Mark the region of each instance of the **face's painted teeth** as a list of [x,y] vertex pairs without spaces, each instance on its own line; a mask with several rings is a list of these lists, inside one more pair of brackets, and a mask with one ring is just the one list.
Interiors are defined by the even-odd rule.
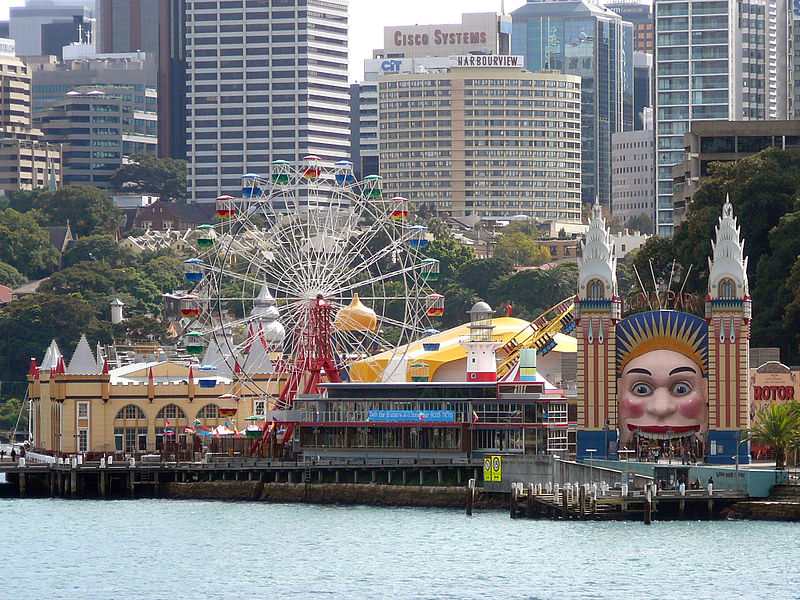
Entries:
[[675,439],[681,439],[689,437],[694,435],[693,433],[689,432],[683,434],[667,433],[658,433],[648,432],[640,430],[634,430],[635,434],[643,438],[650,439],[666,440]]

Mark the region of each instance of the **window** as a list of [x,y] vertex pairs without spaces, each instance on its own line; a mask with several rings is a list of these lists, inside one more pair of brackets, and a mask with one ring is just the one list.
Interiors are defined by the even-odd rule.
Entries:
[[144,412],[137,405],[129,404],[122,408],[118,413],[115,418],[118,420],[146,420],[146,416]]
[[197,415],[197,419],[214,419],[219,418],[219,409],[218,405],[214,404],[209,404],[200,409]]
[[266,401],[262,400],[254,400],[254,408],[253,415],[256,416],[265,417],[266,413]]
[[178,406],[174,404],[170,404],[162,408],[157,414],[156,418],[157,420],[166,419],[176,419],[178,418],[185,419],[186,415],[184,411]]
[[735,292],[736,286],[732,279],[727,278],[720,281],[719,286],[719,295],[720,299],[731,299],[735,298]]
[[89,415],[89,402],[77,402],[77,419],[88,419]]
[[77,438],[78,442],[77,449],[78,452],[88,452],[88,429],[84,428],[79,428],[77,434]]
[[600,300],[604,298],[604,287],[601,281],[595,279],[590,281],[588,285],[588,298],[591,300]]

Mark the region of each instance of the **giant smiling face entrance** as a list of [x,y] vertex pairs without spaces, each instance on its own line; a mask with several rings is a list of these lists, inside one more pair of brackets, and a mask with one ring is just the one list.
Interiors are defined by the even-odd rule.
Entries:
[[620,444],[630,449],[658,448],[662,440],[695,450],[706,438],[708,430],[708,364],[707,351],[708,329],[704,320],[689,314],[673,311],[654,311],[635,315],[621,321],[617,327],[617,391],[619,412]]

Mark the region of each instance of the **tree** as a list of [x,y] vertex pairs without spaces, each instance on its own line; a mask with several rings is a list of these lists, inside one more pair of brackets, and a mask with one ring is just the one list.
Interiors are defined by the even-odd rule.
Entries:
[[161,293],[167,293],[179,289],[185,285],[184,270],[182,261],[171,256],[157,256],[142,264],[141,270],[148,280],[152,282]]
[[475,252],[470,248],[463,246],[452,235],[448,235],[443,238],[431,241],[426,246],[424,253],[427,257],[439,260],[440,266],[440,287],[445,288],[452,278],[454,273],[460,266],[469,261],[476,258]]
[[433,235],[434,239],[439,240],[450,235],[452,235],[449,227],[445,221],[439,217],[433,216],[427,223],[428,231]]
[[516,219],[512,220],[503,228],[502,233],[503,236],[515,233],[520,232],[534,239],[538,239],[541,235],[538,221],[534,218],[529,217],[525,219]]
[[15,268],[11,265],[0,261],[0,284],[4,285],[13,289],[14,288],[18,287],[28,280]]
[[653,277],[660,288],[674,285],[681,280],[683,269],[681,264],[675,260],[675,256],[672,239],[653,236],[643,246],[627,254],[626,261],[633,267],[636,284],[635,288],[639,288],[639,278],[648,293],[653,291]]
[[91,235],[76,240],[70,250],[64,254],[61,267],[66,268],[85,261],[97,261],[118,267],[128,265],[132,257],[128,251],[120,246],[112,235]]
[[748,432],[746,438],[758,444],[763,444],[771,447],[776,463],[776,469],[784,469],[787,451],[800,447],[800,413],[796,404],[771,404],[760,411],[753,426]]
[[30,215],[20,213],[11,207],[0,213],[0,260],[12,266],[29,279],[44,278],[58,268],[58,253],[50,242],[49,234],[40,227]]
[[0,376],[5,381],[23,381],[27,373],[30,357],[40,360],[51,340],[55,339],[67,358],[77,344],[81,334],[85,333],[92,343],[108,343],[112,341],[110,323],[99,322],[96,318],[93,310],[86,301],[74,295],[57,295],[46,293],[38,293],[10,302],[0,314]]
[[629,218],[625,225],[630,231],[638,231],[644,234],[654,234],[654,224],[652,219],[647,213],[640,213],[642,214]]
[[187,185],[187,162],[181,159],[159,158],[145,154],[134,154],[130,158],[128,163],[120,167],[111,177],[111,184],[114,189],[128,193],[155,195],[166,201],[185,201]]
[[63,225],[69,222],[73,233],[77,238],[94,234],[114,234],[117,230],[121,221],[122,213],[104,192],[93,186],[75,185],[69,185],[61,188],[44,197],[46,201],[42,211],[47,215],[49,225]]
[[520,231],[502,235],[494,250],[494,256],[499,259],[508,261],[517,266],[537,266],[548,262],[552,259],[548,249],[540,245],[531,237]]
[[28,410],[21,410],[22,400],[19,398],[10,398],[4,402],[0,403],[0,429],[9,430],[14,430],[16,425],[18,431],[24,431],[27,429],[28,415]]
[[508,261],[497,258],[481,259],[475,258],[461,265],[454,275],[454,283],[467,289],[472,290],[474,294],[488,302],[493,306],[503,300],[493,297],[492,289],[502,280],[514,272],[512,264]]

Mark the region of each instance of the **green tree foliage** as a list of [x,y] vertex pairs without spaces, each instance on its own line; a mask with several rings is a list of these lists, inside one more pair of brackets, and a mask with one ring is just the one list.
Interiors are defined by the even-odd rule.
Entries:
[[21,410],[22,400],[19,398],[10,398],[5,401],[0,400],[0,429],[13,431],[16,425],[17,431],[21,432],[27,430],[28,416],[28,412],[26,408]]
[[[76,238],[94,234],[115,234],[121,220],[121,212],[104,192],[94,186],[76,185],[68,185],[53,191],[40,191],[14,196],[11,206],[36,218],[42,226],[64,226],[68,221]],[[21,205],[24,199],[26,205]]]
[[61,295],[74,295],[86,301],[92,308],[97,319],[108,319],[110,314],[110,302],[119,297],[126,305],[127,316],[146,315],[160,315],[161,291],[137,269],[132,267],[118,268],[102,263],[92,261],[79,263],[57,273],[41,285],[40,291]]
[[450,234],[440,239],[436,239],[428,243],[425,249],[425,255],[429,258],[433,258],[439,260],[440,266],[440,288],[445,288],[450,283],[453,276],[457,269],[467,262],[476,258],[474,250],[470,248],[463,246]]
[[772,450],[776,463],[776,468],[781,469],[785,466],[786,455],[788,451],[800,447],[800,413],[796,402],[787,404],[772,404],[767,406],[758,414],[752,427],[748,433],[747,438],[756,443],[769,446]]
[[501,303],[509,301],[513,308],[512,316],[528,320],[533,320],[545,311],[564,299],[575,295],[577,286],[577,277],[578,271],[576,263],[563,263],[551,269],[529,269],[506,277],[494,287],[490,303],[494,308],[499,307]]
[[181,260],[172,256],[166,255],[156,256],[142,263],[141,268],[142,273],[150,280],[161,293],[167,293],[185,287],[184,266]]
[[132,257],[130,253],[120,246],[112,235],[92,235],[77,239],[70,250],[63,255],[61,267],[66,268],[85,261],[98,261],[112,266],[119,267],[130,264]]
[[626,256],[626,262],[632,266],[633,291],[642,292],[639,282],[639,277],[647,293],[651,293],[654,288],[654,277],[659,290],[663,290],[668,286],[674,290],[679,290],[684,272],[682,264],[676,258],[672,239],[657,237],[650,237],[646,243]]
[[164,201],[185,201],[187,184],[187,161],[178,159],[160,158],[145,154],[135,154],[130,157],[129,163],[122,166],[112,175],[111,184],[114,189],[128,193],[134,193],[159,196]]
[[137,315],[124,319],[121,323],[112,325],[115,340],[129,340],[133,342],[139,342],[150,341],[163,342],[170,339],[170,335],[167,329],[166,324],[159,320],[147,315]]
[[520,231],[508,233],[501,236],[494,250],[494,256],[499,259],[508,261],[517,266],[537,266],[548,262],[552,259],[548,249],[540,245],[530,236]]
[[439,217],[431,217],[426,224],[429,233],[433,236],[435,240],[440,240],[448,236],[452,235],[449,227],[443,219]]
[[98,321],[90,304],[76,295],[58,295],[47,293],[38,293],[10,302],[0,314],[0,377],[5,381],[22,381],[27,373],[30,358],[35,357],[39,362],[52,339],[56,340],[65,356],[69,357],[76,346],[81,334],[85,333],[92,344],[98,342],[111,343],[111,330],[110,323]]
[[638,231],[645,234],[654,234],[654,224],[652,218],[647,213],[642,213],[631,218],[625,223],[625,227],[632,231]]
[[800,256],[798,256],[790,272],[790,276],[787,281],[787,287],[791,295],[791,299],[787,306],[783,319],[784,323],[784,329],[788,334],[787,346],[792,349],[794,355],[800,355]]
[[497,258],[488,259],[473,259],[461,265],[455,274],[455,279],[459,285],[472,291],[474,295],[489,300],[495,300],[492,290],[505,278],[513,274],[513,266],[509,261]]
[[11,207],[0,213],[0,260],[12,266],[29,279],[36,279],[45,277],[54,271],[58,266],[58,254],[51,244],[49,234],[38,225],[31,215],[20,213]]
[[18,270],[11,265],[4,262],[0,262],[0,284],[4,285],[13,289],[14,288],[18,287],[27,281],[27,278],[21,274]]

